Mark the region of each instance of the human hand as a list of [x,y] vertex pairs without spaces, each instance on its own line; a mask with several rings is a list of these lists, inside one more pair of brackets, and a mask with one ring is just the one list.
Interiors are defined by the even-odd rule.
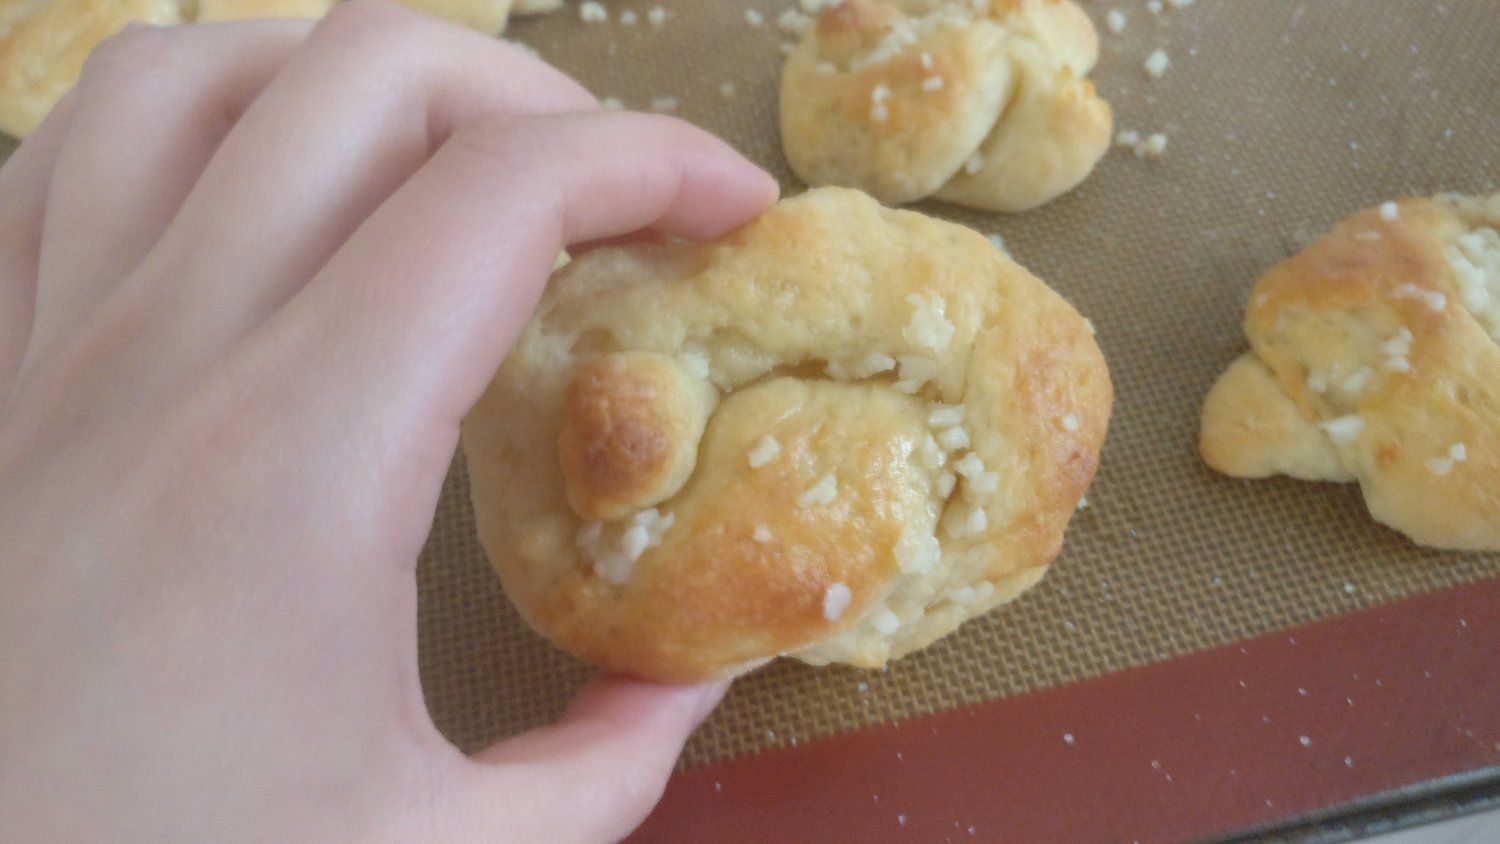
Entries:
[[691,238],[712,237],[741,223],[775,199],[775,183],[719,141],[670,117],[602,112],[578,84],[509,46],[377,3],[353,0],[316,26],[282,21],[125,32],[94,53],[79,85],[0,171],[0,830],[16,840],[603,840],[624,836],[654,804],[686,735],[717,701],[722,687],[671,688],[620,679],[596,680],[558,723],[464,758],[434,730],[417,681],[414,568],[464,416],[530,313],[560,247],[650,229]]

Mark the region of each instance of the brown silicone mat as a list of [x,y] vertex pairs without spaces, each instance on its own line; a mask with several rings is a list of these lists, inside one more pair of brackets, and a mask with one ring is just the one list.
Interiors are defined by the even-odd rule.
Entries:
[[[1103,34],[1102,62],[1092,77],[1115,110],[1117,127],[1170,135],[1166,156],[1151,163],[1114,150],[1080,189],[1034,213],[994,217],[934,203],[919,209],[1003,235],[1014,255],[1094,319],[1113,373],[1118,400],[1101,472],[1053,573],[1026,597],[880,674],[779,662],[742,679],[688,747],[683,762],[694,765],[894,719],[1061,684],[1444,587],[1500,576],[1500,555],[1460,555],[1421,550],[1370,521],[1354,488],[1286,481],[1238,482],[1215,476],[1196,459],[1198,402],[1218,372],[1244,347],[1239,326],[1246,291],[1258,273],[1352,210],[1402,194],[1500,189],[1500,8],[1494,0],[1206,0],[1152,17],[1139,2],[1084,3],[1099,22],[1110,6],[1128,13],[1123,34]],[[611,23],[583,25],[573,3],[559,14],[517,21],[510,32],[602,95],[641,109],[657,98],[675,97],[679,114],[724,136],[780,178],[788,195],[801,189],[779,153],[775,104],[783,35],[772,22],[793,0],[677,0],[659,30],[644,21],[651,2],[610,2]],[[476,542],[461,462],[450,475],[419,571],[422,678],[435,722],[461,747],[472,748],[551,719],[590,672],[529,632],[509,607]],[[1140,64],[1158,46],[1172,58],[1164,79],[1149,81]],[[767,25],[753,29],[743,18],[747,5],[766,13]],[[616,22],[624,8],[642,17],[633,29]]]
[[[1092,78],[1115,109],[1117,127],[1169,134],[1167,155],[1151,163],[1114,150],[1079,190],[1033,213],[996,217],[931,202],[919,209],[1003,235],[1013,254],[1094,320],[1118,390],[1113,425],[1089,508],[1075,518],[1062,558],[1039,588],[924,652],[872,673],[780,661],[741,680],[689,746],[683,761],[693,765],[884,721],[1076,680],[1443,587],[1500,575],[1500,557],[1423,551],[1369,520],[1355,488],[1288,481],[1240,482],[1218,477],[1200,464],[1195,451],[1198,403],[1217,373],[1245,346],[1239,328],[1246,293],[1257,274],[1351,211],[1398,195],[1500,189],[1500,9],[1493,0],[1435,3],[1406,0],[1203,0],[1153,18],[1140,3],[1085,4],[1098,22],[1110,6],[1127,12],[1123,34],[1102,33],[1102,59]],[[673,13],[663,27],[581,24],[574,10],[518,23],[510,32],[599,93],[640,109],[660,97],[676,97],[680,115],[720,134],[781,178],[786,194],[801,190],[779,151],[775,102],[784,35],[770,22],[792,2],[699,2],[663,3]],[[526,631],[506,602],[475,541],[460,466],[448,484],[420,571],[422,656],[429,703],[440,728],[465,748],[541,723],[556,713],[588,672]],[[1172,59],[1165,77],[1148,81],[1140,64],[1158,46]],[[743,20],[747,5],[767,14],[758,30]],[[610,4],[611,11],[649,8],[638,2]]]

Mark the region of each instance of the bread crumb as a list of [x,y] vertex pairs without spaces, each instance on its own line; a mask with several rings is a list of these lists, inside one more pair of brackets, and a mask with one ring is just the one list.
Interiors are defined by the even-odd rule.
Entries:
[[1383,220],[1390,221],[1394,221],[1398,219],[1399,215],[1399,209],[1397,205],[1394,201],[1386,201],[1379,206],[1379,215]]
[[872,615],[871,620],[876,631],[882,635],[888,636],[896,632],[900,626],[900,619],[888,608],[882,607]]
[[778,50],[784,55],[789,56],[796,50],[796,44],[792,42],[783,42],[778,45]]
[[756,525],[753,530],[752,535],[752,541],[763,544],[773,541],[773,535],[769,528],[764,525]]
[[1411,299],[1421,299],[1431,310],[1440,312],[1446,308],[1447,298],[1445,294],[1439,291],[1430,291],[1411,282],[1405,282],[1398,285],[1392,290],[1391,297],[1396,300]]
[[1397,335],[1384,342],[1380,348],[1381,352],[1388,356],[1399,356],[1408,354],[1414,337],[1410,329],[1403,325],[1398,328]]
[[1358,415],[1353,414],[1338,417],[1319,424],[1320,426],[1329,437],[1336,443],[1349,443],[1357,438],[1365,423],[1362,417]]
[[1125,29],[1127,20],[1124,14],[1116,9],[1111,9],[1106,15],[1106,25],[1112,33],[1119,34]]
[[760,468],[775,459],[781,453],[781,447],[778,441],[771,435],[764,435],[751,447],[747,453],[748,462],[751,468]]
[[942,431],[936,435],[937,442],[947,451],[954,451],[969,447],[970,440],[965,428],[961,426],[956,426]]
[[935,490],[939,498],[946,499],[951,495],[956,485],[957,480],[954,473],[945,469],[938,476],[935,486]]
[[909,574],[927,574],[941,558],[941,546],[935,537],[908,526],[902,529],[893,548],[893,554],[900,570]]
[[1181,9],[1192,5],[1197,0],[1168,0],[1169,3],[1175,8]]
[[744,13],[745,20],[751,27],[759,27],[763,25],[764,21],[764,16],[758,11],[752,8],[747,8]]
[[1299,743],[1304,747],[1310,746],[1312,742],[1309,736],[1303,735],[1299,737]]
[[1434,475],[1440,477],[1444,477],[1450,474],[1455,467],[1455,463],[1450,457],[1440,457],[1427,460],[1425,464],[1427,469]]
[[609,18],[608,10],[597,0],[584,0],[579,7],[580,19],[586,23],[592,23],[607,22]]
[[689,374],[700,379],[707,379],[710,374],[710,361],[705,353],[694,351],[687,351],[680,354],[679,363]]
[[891,90],[887,84],[879,83],[871,90],[871,119],[877,122],[884,122],[888,117],[888,111],[885,101],[891,94]]
[[954,470],[967,481],[971,482],[984,479],[988,475],[995,474],[987,472],[982,459],[977,454],[970,452],[953,464]]
[[930,76],[923,79],[922,86],[923,91],[932,92],[942,89],[944,85],[944,78],[940,76]]
[[973,536],[981,533],[988,528],[986,511],[981,507],[975,505],[970,511],[965,521],[964,528],[965,536]]
[[638,14],[633,10],[625,10],[620,13],[619,19],[619,23],[625,26],[634,26],[638,21]]
[[855,378],[868,378],[876,374],[891,371],[896,367],[896,360],[888,355],[878,352],[873,352],[852,365],[851,371]]
[[[1446,251],[1446,257],[1459,291],[1461,303],[1481,324],[1495,341],[1500,344],[1500,232],[1494,227],[1481,227],[1456,237]],[[1500,201],[1491,200],[1492,209],[1482,213],[1500,215]]]
[[982,170],[984,162],[982,155],[977,152],[967,159],[964,165],[964,172],[968,175],[974,175],[978,173]]
[[1000,252],[1010,258],[1010,255],[1007,246],[1001,234],[997,233],[991,233],[986,235],[986,239],[990,242],[990,244]]
[[919,60],[922,67],[925,71],[931,71],[934,67],[934,62],[931,53],[926,51],[920,52]]
[[1139,131],[1126,129],[1116,134],[1115,145],[1131,150],[1137,158],[1157,158],[1164,154],[1168,141],[1167,135],[1160,133],[1153,133],[1143,138]]
[[1408,358],[1404,356],[1394,356],[1386,359],[1384,363],[1383,368],[1390,371],[1405,372],[1410,372],[1412,368]]
[[601,100],[601,105],[604,109],[616,111],[623,110],[624,106],[623,102],[618,98],[612,97],[606,97]]
[[1158,48],[1149,55],[1143,64],[1143,68],[1148,76],[1153,79],[1160,79],[1168,68],[1170,64],[1169,57],[1163,49]]
[[678,98],[667,96],[652,98],[651,105],[652,110],[664,113],[670,113],[675,111],[678,106]]
[[805,34],[815,24],[815,19],[808,14],[799,11],[795,8],[788,8],[778,17],[777,24],[782,30],[800,36]]
[[800,508],[806,509],[816,506],[826,505],[834,501],[837,495],[836,479],[832,473],[826,475],[811,487],[799,494],[797,503]]
[[1341,385],[1345,391],[1352,393],[1360,393],[1374,376],[1374,371],[1368,367],[1362,367],[1344,379]]
[[1449,447],[1448,454],[1449,458],[1456,463],[1461,463],[1467,461],[1467,455],[1466,444],[1462,442],[1455,442]]
[[1075,432],[1079,430],[1080,424],[1078,417],[1072,413],[1068,413],[1061,418],[1060,423],[1063,430],[1067,432]]
[[669,15],[669,12],[661,6],[654,6],[647,11],[647,19],[651,26],[655,28],[660,28],[665,22]]
[[623,553],[632,560],[637,560],[646,549],[649,539],[646,529],[639,525],[633,525],[625,530],[621,538],[621,548]]
[[839,620],[852,601],[852,594],[848,586],[842,583],[832,583],[824,592],[822,604],[822,609],[825,619],[831,622]]
[[898,375],[899,379],[893,386],[900,391],[914,394],[926,383],[936,377],[938,370],[937,362],[931,358],[923,356],[901,356],[897,358]]
[[1166,150],[1168,139],[1164,133],[1152,133],[1134,150],[1137,157],[1156,159],[1162,156]]
[[945,316],[946,303],[942,297],[936,296],[929,298],[910,292],[905,299],[914,308],[909,322],[903,330],[903,337],[909,342],[919,347],[939,351],[947,347],[955,332],[955,327]]
[[591,564],[596,575],[615,584],[622,584],[628,579],[637,560],[650,548],[660,544],[665,533],[675,522],[675,514],[669,513],[663,516],[654,507],[635,513],[614,543],[607,541],[604,535],[605,525],[601,522],[591,522],[579,531],[575,539],[575,544]]
[[1090,506],[1089,501],[1086,495],[1080,497],[1075,509],[1080,511],[1086,509]]
[[966,414],[966,409],[964,405],[951,405],[934,403],[929,406],[928,423],[932,427],[941,429],[961,425],[964,421]]
[[815,68],[817,73],[824,75],[831,75],[837,72],[837,67],[832,62],[822,61],[817,64]]
[[1073,734],[1069,733],[1065,733],[1063,736],[1063,740],[1067,745],[1072,746],[1076,744],[1076,740]]
[[719,92],[721,96],[727,99],[735,96],[737,92],[736,86],[733,82],[725,81],[720,84],[719,88]]
[[1089,318],[1085,317],[1083,320],[1085,326],[1091,336],[1097,336],[1097,329],[1094,322]]
[[1163,6],[1160,0],[1148,0],[1146,7],[1149,12],[1154,15],[1160,15],[1163,10]]

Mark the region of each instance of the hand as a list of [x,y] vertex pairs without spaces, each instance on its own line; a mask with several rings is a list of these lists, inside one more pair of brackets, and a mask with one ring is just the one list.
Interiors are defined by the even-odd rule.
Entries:
[[721,142],[671,117],[603,112],[579,85],[514,48],[380,4],[353,0],[316,26],[283,21],[127,31],[94,53],[78,86],[0,171],[0,826],[8,840],[455,840],[590,841],[624,836],[654,804],[685,737],[717,700],[722,687],[671,688],[613,678],[594,682],[558,723],[464,758],[435,731],[423,704],[416,665],[414,568],[464,416],[529,315],[561,246],[651,229],[691,238],[713,237],[741,223],[775,199],[775,183]]

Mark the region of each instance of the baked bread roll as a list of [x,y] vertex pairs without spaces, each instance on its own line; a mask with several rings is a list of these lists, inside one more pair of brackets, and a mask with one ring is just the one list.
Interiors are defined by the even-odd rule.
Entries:
[[1108,149],[1111,139],[1111,111],[1084,76],[1097,61],[1098,37],[1088,18],[1072,0],[846,0],[824,10],[785,63],[781,91],[781,120],[784,149],[794,171],[810,185],[844,185],[863,189],[887,204],[904,204],[930,196],[989,211],[1021,211],[1041,205],[1079,184]]
[[166,25],[182,21],[178,0],[0,0],[0,131],[19,138],[28,135],[79,78],[85,60],[94,47],[132,22]]
[[[266,17],[322,18],[337,0],[110,0],[0,0],[0,131],[18,138],[27,137],[79,78],[85,59],[97,45],[133,22],[163,25],[185,22],[217,22]],[[396,0],[406,6],[487,33],[498,34],[505,25],[513,0]],[[516,13],[535,13],[557,8],[558,0],[520,0]]]
[[512,0],[394,0],[403,6],[484,33],[497,35],[504,30],[512,7]]
[[220,22],[257,18],[301,18],[320,19],[328,13],[336,0],[197,0],[194,21],[203,23]]
[[515,0],[515,4],[511,10],[512,14],[519,15],[527,15],[551,12],[561,7],[563,0]]
[[857,191],[827,187],[781,203],[716,243],[631,245],[586,253],[555,274],[537,312],[464,425],[462,436],[480,539],[514,604],[533,627],[566,650],[608,669],[670,682],[734,676],[777,656],[874,667],[926,645],[1037,583],[1060,549],[1065,528],[1095,470],[1113,398],[1105,363],[1086,323],[1065,301],[971,230],[914,213],[887,210]]
[[1270,270],[1253,289],[1244,328],[1253,350],[1234,362],[1209,392],[1202,416],[1201,453],[1212,468],[1235,477],[1258,478],[1281,473],[1301,479],[1359,483],[1371,515],[1420,544],[1449,549],[1500,551],[1500,233],[1500,194],[1484,198],[1406,199],[1359,213],[1295,256]]

